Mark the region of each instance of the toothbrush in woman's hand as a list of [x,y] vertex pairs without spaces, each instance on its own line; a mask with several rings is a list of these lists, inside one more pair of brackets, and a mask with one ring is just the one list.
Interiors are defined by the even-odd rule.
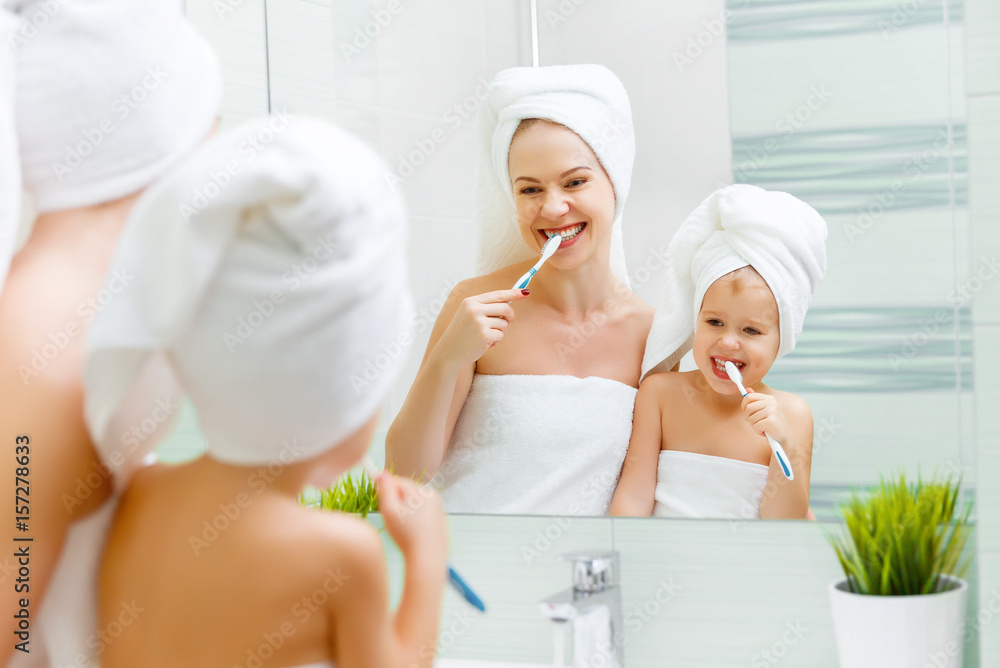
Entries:
[[[765,435],[771,448],[775,455],[783,472],[787,479],[794,480],[794,475],[786,454],[781,446],[775,439],[765,432]],[[737,386],[742,396],[746,397],[748,393],[742,383],[742,374],[733,362],[727,360],[724,366],[729,377]]]
[[542,249],[541,257],[535,265],[519,279],[513,287],[513,289],[526,289],[531,279],[537,272],[546,260],[550,258],[557,250],[562,240],[561,236],[556,234],[545,243]]
[[[447,566],[447,574],[448,582],[469,604],[485,613],[485,605],[479,597],[456,571],[450,563]],[[363,462],[363,467],[369,477],[373,482],[380,474],[370,455],[365,455]]]

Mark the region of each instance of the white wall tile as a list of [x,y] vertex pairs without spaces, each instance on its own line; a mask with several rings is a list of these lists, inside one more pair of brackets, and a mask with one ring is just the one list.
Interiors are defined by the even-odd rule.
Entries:
[[996,39],[1000,31],[1000,5],[994,0],[964,0],[964,27],[966,36],[964,54],[966,61],[966,83],[968,94],[974,96],[1000,93],[1000,40]]
[[977,283],[971,276],[966,287],[972,296],[973,321],[980,324],[1000,324],[1000,268],[996,265],[1000,257],[1000,189],[996,188],[1000,179],[1000,94],[972,99],[969,103],[969,191],[972,226],[971,232],[972,244],[970,266],[983,280]]
[[248,119],[268,113],[267,63],[264,18],[264,0],[243,0],[240,4],[219,2],[208,0],[186,0],[186,15],[205,37],[214,48],[219,58],[223,76],[223,98],[220,112],[222,129],[233,127]]

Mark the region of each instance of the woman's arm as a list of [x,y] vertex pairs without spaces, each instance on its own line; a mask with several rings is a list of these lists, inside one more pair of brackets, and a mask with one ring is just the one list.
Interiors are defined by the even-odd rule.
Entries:
[[619,482],[612,501],[610,515],[650,516],[653,512],[658,460],[662,442],[662,423],[658,392],[663,381],[654,374],[641,383],[636,397],[631,438]]
[[439,468],[452,433],[471,386],[477,360],[490,348],[503,339],[503,331],[515,315],[508,302],[527,297],[518,290],[501,290],[469,297],[469,281],[463,281],[452,290],[437,319],[418,373],[403,405],[386,434],[386,467],[401,476],[429,480]]

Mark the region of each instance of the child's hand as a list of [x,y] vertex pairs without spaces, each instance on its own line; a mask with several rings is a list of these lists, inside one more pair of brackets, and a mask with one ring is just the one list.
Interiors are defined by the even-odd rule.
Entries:
[[407,559],[417,556],[436,562],[440,560],[442,573],[447,560],[448,548],[447,521],[439,495],[430,487],[383,472],[376,479],[379,496],[379,509],[387,531]]
[[762,436],[766,432],[778,442],[783,444],[788,442],[791,433],[789,425],[774,396],[754,392],[748,388],[748,394],[743,399],[741,406],[748,421],[756,433]]

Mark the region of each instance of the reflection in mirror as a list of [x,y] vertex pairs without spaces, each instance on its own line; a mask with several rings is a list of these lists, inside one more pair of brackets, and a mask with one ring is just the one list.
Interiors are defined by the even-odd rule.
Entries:
[[332,27],[302,20],[303,1],[267,0],[271,109],[325,114],[373,145],[386,161],[410,209],[410,275],[417,308],[414,336],[404,351],[409,364],[391,399],[371,452],[380,459],[389,422],[400,411],[445,300],[459,282],[476,275],[476,117],[489,93],[488,82],[502,69],[531,64],[532,20],[536,20],[540,65],[600,63],[615,73],[629,94],[636,139],[634,172],[622,226],[627,274],[632,291],[648,304],[656,306],[663,283],[666,247],[682,221],[713,189],[734,182],[792,193],[817,209],[829,225],[827,274],[815,296],[795,351],[777,360],[767,377],[769,385],[802,397],[811,407],[815,423],[810,506],[824,520],[852,486],[876,483],[879,476],[896,470],[962,472],[969,464],[972,353],[966,280],[975,270],[968,245],[963,82],[961,56],[962,25],[952,4],[949,23],[940,1],[897,24],[883,21],[879,11],[837,6],[838,21],[819,22],[812,2],[760,8],[746,2],[672,3],[638,2],[614,9],[606,3],[573,4],[539,0],[534,18],[527,3],[462,2],[406,5],[375,24],[369,3],[334,3]]

